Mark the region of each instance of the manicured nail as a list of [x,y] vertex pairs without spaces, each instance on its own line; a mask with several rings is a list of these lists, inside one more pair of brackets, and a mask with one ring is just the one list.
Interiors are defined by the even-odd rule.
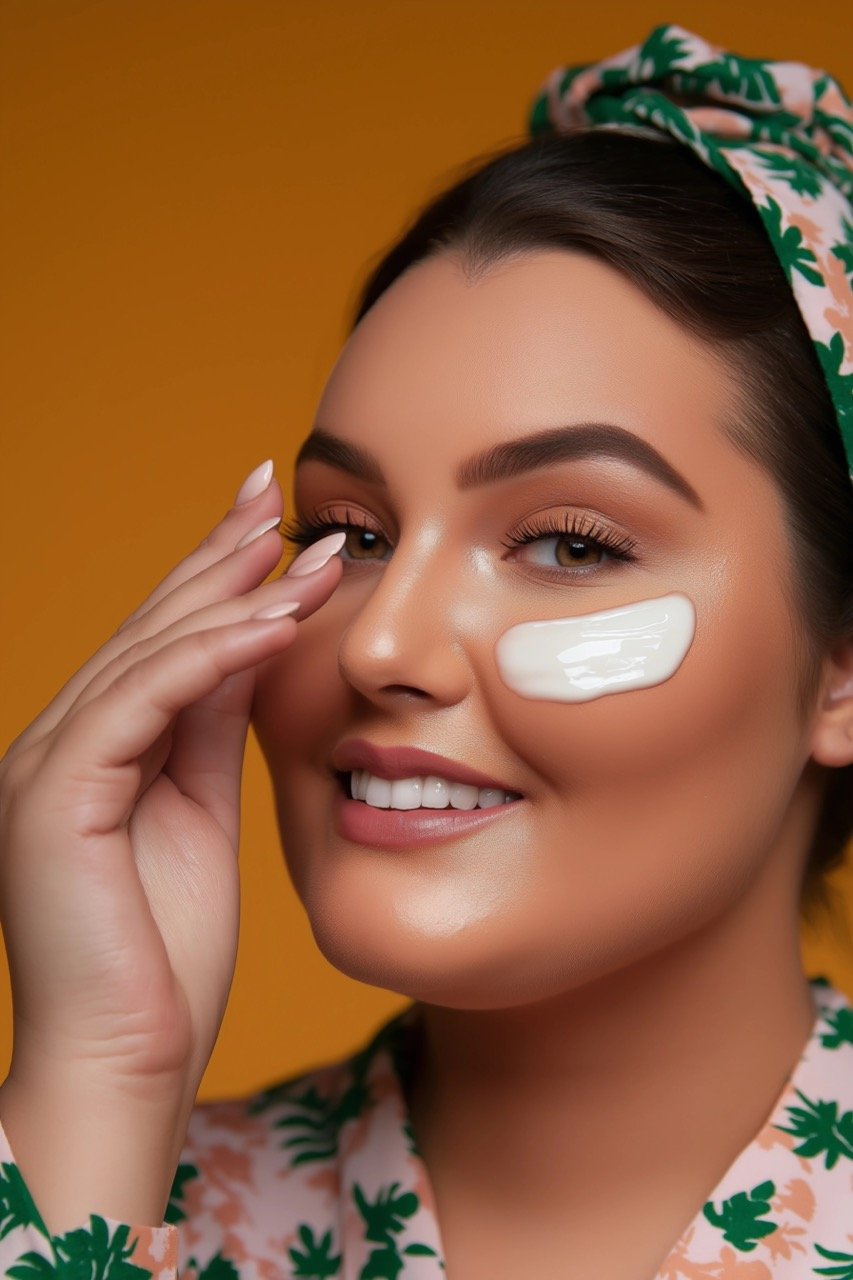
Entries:
[[307,548],[297,556],[288,568],[286,576],[299,576],[308,574],[316,571],[329,561],[343,546],[347,536],[345,531],[339,531],[321,539]]
[[291,602],[289,603],[273,605],[259,611],[251,615],[252,618],[261,619],[267,619],[291,615],[297,612],[300,607],[300,602]]
[[273,459],[268,459],[252,471],[245,479],[238,492],[234,501],[235,506],[243,505],[260,495],[270,484],[273,474]]
[[280,515],[269,519],[250,531],[241,538],[235,546],[235,550],[243,547],[266,532],[280,525],[281,519]]

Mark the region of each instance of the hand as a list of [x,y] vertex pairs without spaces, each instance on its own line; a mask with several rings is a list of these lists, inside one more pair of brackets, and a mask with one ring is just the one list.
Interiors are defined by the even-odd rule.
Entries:
[[[297,632],[295,619],[251,620],[257,610],[297,600],[302,618],[325,602],[341,577],[337,555],[315,572],[261,584],[281,556],[281,490],[274,479],[260,495],[232,509],[195,550],[179,563],[13,743],[0,764],[0,916],[11,967],[15,1044],[10,1081],[81,1073],[129,1096],[154,1097],[164,1090],[183,1094],[190,1106],[216,1040],[233,974],[239,914],[238,848],[241,771],[257,664],[287,648]],[[235,544],[265,521],[274,525],[239,550]]]

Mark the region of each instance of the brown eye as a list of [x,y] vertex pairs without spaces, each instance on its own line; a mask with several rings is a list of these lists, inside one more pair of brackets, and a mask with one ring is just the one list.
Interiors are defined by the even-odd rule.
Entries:
[[[555,514],[542,517],[543,523],[531,519],[517,527],[503,543],[515,560],[556,570],[560,569],[579,570],[585,572],[611,570],[619,564],[631,563],[637,558],[634,553],[635,543],[634,539],[587,515],[564,512],[561,519]],[[568,574],[567,579],[578,575]]]
[[575,537],[561,537],[556,539],[555,554],[557,562],[564,567],[583,566],[601,563],[603,547],[593,540]]
[[349,526],[344,547],[348,559],[361,561],[382,559],[389,548],[387,540],[381,535],[372,530],[360,527]]

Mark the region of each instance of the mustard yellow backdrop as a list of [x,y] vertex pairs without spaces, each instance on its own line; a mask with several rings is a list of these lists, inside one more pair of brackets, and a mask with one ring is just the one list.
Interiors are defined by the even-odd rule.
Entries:
[[[741,0],[578,3],[551,0],[4,0],[0,4],[3,334],[0,349],[4,562],[2,746],[15,736],[226,508],[247,471],[271,454],[287,490],[291,462],[342,339],[358,282],[414,209],[469,157],[521,136],[529,100],[557,63],[596,59],[639,40],[657,23],[673,20],[741,53],[809,61],[853,86],[853,53],[839,0],[746,4]],[[267,778],[255,742],[250,739],[244,783],[243,922],[237,974],[224,1026],[200,1096],[244,1091],[351,1049],[406,999],[346,979],[320,957],[283,868]],[[853,995],[853,945],[826,926],[803,940],[805,963]],[[0,1071],[5,1074],[10,1048],[8,982],[0,975]],[[839,875],[851,926],[853,875]]]

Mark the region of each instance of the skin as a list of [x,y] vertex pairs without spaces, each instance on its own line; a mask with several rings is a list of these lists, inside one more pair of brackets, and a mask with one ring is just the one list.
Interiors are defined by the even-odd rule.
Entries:
[[[380,298],[349,339],[325,388],[314,425],[374,454],[387,483],[362,480],[317,459],[298,467],[296,513],[364,524],[384,536],[372,560],[359,559],[358,530],[347,541],[342,582],[327,604],[302,623],[293,646],[259,665],[251,716],[273,780],[286,860],[321,952],[344,973],[421,1002],[424,1040],[408,1104],[434,1190],[451,1280],[553,1273],[568,1255],[591,1277],[652,1274],[725,1170],[766,1119],[815,1017],[799,955],[799,889],[826,766],[853,760],[852,645],[827,657],[817,698],[806,718],[796,708],[799,648],[789,602],[790,551],[780,499],[769,476],[730,444],[719,425],[736,400],[734,378],[712,349],[686,333],[610,267],[582,255],[552,251],[525,254],[472,277],[452,252],[415,265]],[[696,636],[678,671],[662,684],[573,704],[525,700],[503,685],[494,662],[494,642],[512,624],[612,608],[674,592],[687,595],[696,609]],[[363,847],[337,835],[330,816],[337,785],[328,764],[335,745],[352,736],[432,750],[498,778],[525,798],[480,831],[447,842],[394,852]],[[542,430],[590,421],[614,423],[654,446],[694,489],[699,507],[631,463],[605,456],[563,462],[476,488],[458,489],[455,471],[470,455]],[[583,514],[636,543],[633,562],[610,560],[592,545],[585,565],[560,567],[553,535],[514,551],[502,544],[519,526]],[[623,1231],[611,1231],[615,1201]]]

